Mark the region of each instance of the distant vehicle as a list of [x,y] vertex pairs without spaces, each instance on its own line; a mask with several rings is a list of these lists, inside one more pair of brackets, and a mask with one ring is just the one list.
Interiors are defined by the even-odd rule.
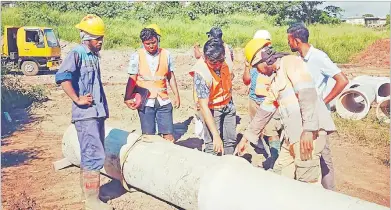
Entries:
[[4,30],[1,60],[2,65],[8,68],[19,69],[27,76],[34,76],[42,69],[54,70],[58,68],[62,61],[60,57],[61,55],[61,50],[59,41],[52,28],[44,27],[31,27],[23,26],[25,27],[13,26],[5,26]]

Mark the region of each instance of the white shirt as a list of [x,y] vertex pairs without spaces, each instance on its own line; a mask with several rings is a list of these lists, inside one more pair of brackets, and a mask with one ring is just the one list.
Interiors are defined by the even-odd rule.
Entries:
[[318,95],[320,95],[324,99],[328,94],[326,90],[330,89],[334,86],[335,82],[329,81],[329,78],[334,81],[333,77],[337,74],[341,72],[335,63],[333,63],[326,53],[316,48],[311,45],[309,50],[303,59],[307,65],[307,68],[311,74],[313,78],[317,91]]

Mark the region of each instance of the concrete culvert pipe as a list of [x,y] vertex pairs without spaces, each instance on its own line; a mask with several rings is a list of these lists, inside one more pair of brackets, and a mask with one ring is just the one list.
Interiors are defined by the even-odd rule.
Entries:
[[[327,95],[331,92],[334,87],[336,83],[336,82],[333,78],[329,78],[327,82],[325,90],[322,96],[323,99],[327,97]],[[343,92],[343,91],[338,95],[333,99],[333,100],[329,102],[328,107],[329,105],[330,109],[334,111],[336,108],[336,102]],[[345,90],[356,87],[360,85],[360,83],[353,81],[349,81],[349,84],[343,89]]]
[[390,82],[385,82],[381,84],[380,84],[378,88],[377,89],[377,96],[376,100],[378,103],[382,101],[387,99],[390,95]]
[[[218,209],[231,210],[256,210],[260,209],[275,210],[287,209],[300,210],[328,210],[332,209],[345,210],[385,210],[385,207],[325,189],[319,185],[303,183],[254,167],[242,158],[230,155],[220,157],[204,153],[197,150],[187,148],[170,143],[157,136],[142,136],[119,129],[106,127],[105,148],[108,159],[103,172],[117,179],[123,179],[128,184],[184,209],[214,210]],[[66,131],[63,137],[63,152],[65,157],[75,165],[80,163],[80,150],[75,128],[72,124]],[[268,202],[263,202],[261,198],[266,198]]]
[[342,118],[354,120],[359,120],[365,117],[368,113],[370,109],[372,103],[375,99],[375,94],[373,88],[369,85],[358,85],[352,84],[351,88],[344,90],[338,99],[336,103],[336,111]]
[[386,99],[385,99],[379,103],[376,109],[376,115],[378,120],[382,122],[389,123],[390,123],[390,98]]
[[388,77],[375,77],[366,75],[362,75],[354,78],[353,81],[362,85],[369,85],[373,87],[376,94],[375,99],[377,103],[386,99],[390,96],[390,78]]

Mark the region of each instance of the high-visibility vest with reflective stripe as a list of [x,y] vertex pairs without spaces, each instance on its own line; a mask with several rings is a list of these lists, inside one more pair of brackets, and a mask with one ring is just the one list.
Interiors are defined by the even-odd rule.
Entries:
[[270,87],[271,81],[270,77],[267,76],[262,74],[263,73],[258,73],[258,74],[256,82],[255,94],[258,96],[264,97],[268,96],[269,89]]
[[[271,112],[276,110],[272,103],[277,100],[279,105],[279,112],[285,128],[285,131],[290,143],[294,143],[300,141],[303,128],[303,121],[301,113],[301,109],[298,96],[299,91],[308,88],[313,88],[315,92],[315,85],[304,61],[296,56],[290,55],[281,58],[281,60],[279,69],[271,77],[272,80],[269,93],[269,97],[265,98],[264,102],[261,104],[261,108]],[[315,114],[318,115],[318,128],[328,131],[335,131],[336,129],[333,120],[322,99],[318,95],[315,102]]]
[[150,94],[149,98],[157,98],[158,96],[164,99],[168,99],[167,84],[167,77],[169,72],[168,65],[167,50],[159,48],[159,63],[156,71],[154,75],[152,75],[151,71],[148,64],[146,57],[146,53],[147,53],[145,49],[138,49],[139,59],[139,69],[137,77],[137,81],[136,84],[140,87],[145,88],[149,90]]
[[[218,109],[222,108],[230,102],[232,95],[232,83],[230,70],[227,64],[224,62],[221,68],[220,73],[220,78],[214,71],[209,69],[209,68],[203,59],[199,59],[193,68],[194,72],[198,73],[205,81],[210,90],[209,102],[208,107],[211,109]],[[195,90],[193,92],[193,96],[197,104],[198,100],[198,97]]]
[[[259,91],[255,94],[260,95],[268,96],[270,100],[278,101],[279,110],[290,109],[296,110],[300,108],[297,95],[294,88],[292,82],[288,77],[285,66],[289,66],[291,68],[295,68],[290,65],[300,65],[296,62],[302,62],[301,60],[297,59],[293,56],[286,56],[281,58],[280,67],[274,74],[269,77],[261,74],[263,76],[258,76],[257,85],[256,91],[257,90]],[[307,75],[296,75],[301,78],[300,81],[307,82]],[[312,82],[310,77],[308,82]]]

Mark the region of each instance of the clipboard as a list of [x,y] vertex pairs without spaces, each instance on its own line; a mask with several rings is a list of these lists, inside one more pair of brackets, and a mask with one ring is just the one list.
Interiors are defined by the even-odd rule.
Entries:
[[144,110],[145,106],[150,95],[150,93],[148,89],[137,86],[134,89],[133,93],[139,93],[141,96],[141,100],[142,98],[140,106],[137,108],[141,111]]

